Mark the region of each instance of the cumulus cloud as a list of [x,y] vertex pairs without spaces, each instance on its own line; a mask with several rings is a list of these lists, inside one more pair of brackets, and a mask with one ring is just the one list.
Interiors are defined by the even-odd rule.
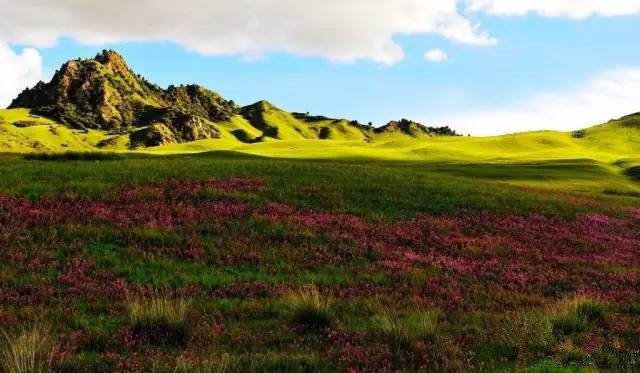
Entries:
[[424,57],[427,61],[435,63],[443,62],[448,60],[448,56],[447,53],[440,49],[431,49],[425,53]]
[[0,7],[3,11],[3,20],[0,24],[0,36],[9,42],[42,47],[54,45],[60,37],[67,36],[88,44],[136,41],[170,41],[204,54],[230,54],[252,59],[266,52],[274,51],[321,57],[340,62],[351,62],[361,59],[387,64],[396,63],[404,57],[404,50],[393,40],[396,35],[436,34],[453,41],[473,45],[493,45],[497,41],[459,11],[459,0],[333,0],[313,1],[291,0],[135,0],[55,0],[0,0]]
[[94,45],[115,42],[148,41],[170,41],[200,53],[214,55],[223,54],[238,55],[246,59],[252,59],[273,51],[320,57],[341,62],[351,62],[362,59],[392,65],[404,57],[403,48],[393,40],[396,35],[436,34],[458,43],[477,45],[494,45],[498,41],[470,19],[474,15],[486,13],[496,15],[519,15],[536,12],[544,16],[583,18],[592,15],[610,16],[636,14],[640,11],[640,0],[366,0],[181,0],[109,0],[0,0],[3,20],[0,24],[0,39],[12,44],[22,44],[39,47],[55,45],[61,36],[72,37],[82,43]]
[[503,108],[472,111],[457,115],[434,118],[434,123],[446,123],[462,133],[469,133],[477,135],[493,135],[543,129],[564,130],[569,131],[595,125],[637,111],[640,100],[640,67],[620,69],[605,72],[589,81],[586,85],[562,92],[552,92],[536,95]]
[[32,86],[40,80],[42,76],[42,58],[37,50],[30,48],[24,49],[20,55],[14,52],[7,44],[0,42],[0,108],[4,108],[8,106],[17,93],[26,88]]
[[542,16],[549,17],[564,17],[580,19],[595,15],[602,16],[619,16],[634,15],[640,13],[640,0],[538,0],[534,1],[530,0],[469,0],[468,9],[476,12],[480,11],[495,15],[525,15],[529,13],[536,13]]

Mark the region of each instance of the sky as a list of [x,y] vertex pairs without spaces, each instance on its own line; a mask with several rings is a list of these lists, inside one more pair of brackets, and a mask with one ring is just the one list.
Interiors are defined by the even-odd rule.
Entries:
[[448,125],[464,134],[489,135],[535,130],[572,130],[597,124],[640,110],[640,0],[231,0],[109,0],[0,0],[0,106],[6,106],[21,90],[41,80],[49,80],[57,68],[68,59],[89,58],[104,48],[118,50],[136,72],[159,85],[199,83],[242,105],[265,99],[284,109],[357,120],[382,125],[391,120],[405,118],[436,126]]

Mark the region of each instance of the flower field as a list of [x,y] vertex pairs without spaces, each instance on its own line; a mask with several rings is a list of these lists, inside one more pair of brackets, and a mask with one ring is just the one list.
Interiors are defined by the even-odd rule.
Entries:
[[[43,371],[165,372],[266,371],[406,371],[613,369],[631,370],[640,368],[640,209],[631,203],[615,203],[588,195],[561,195],[571,212],[566,215],[534,209],[506,212],[492,205],[485,209],[452,205],[449,211],[414,207],[410,214],[359,214],[358,210],[327,205],[332,192],[320,183],[292,185],[282,193],[299,196],[292,204],[280,197],[281,185],[267,175],[249,177],[239,170],[236,176],[150,180],[113,184],[98,193],[78,194],[72,189],[34,196],[24,192],[12,193],[6,185],[0,201],[0,322],[7,344],[31,353]],[[15,355],[0,356],[5,370],[16,365]],[[557,192],[536,191],[556,202]],[[502,190],[519,194],[517,187],[501,186]]]

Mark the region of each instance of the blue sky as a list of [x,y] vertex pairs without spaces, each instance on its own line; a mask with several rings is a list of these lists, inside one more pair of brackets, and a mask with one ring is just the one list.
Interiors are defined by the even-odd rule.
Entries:
[[[633,3],[613,15],[608,15],[606,9],[594,10],[586,16],[572,14],[548,15],[544,9],[526,10],[500,9],[499,1],[483,12],[462,12],[465,20],[478,29],[474,33],[491,37],[495,42],[477,38],[469,42],[467,36],[451,37],[449,31],[417,31],[403,32],[402,19],[386,34],[404,53],[399,59],[395,53],[376,54],[365,48],[353,58],[346,51],[366,43],[366,34],[340,49],[333,50],[325,44],[340,43],[341,34],[325,36],[328,27],[303,29],[311,35],[300,45],[281,40],[282,35],[263,41],[258,36],[246,50],[221,50],[171,37],[138,36],[135,30],[125,36],[108,34],[108,24],[89,40],[85,40],[80,32],[50,27],[43,31],[51,34],[51,40],[40,42],[0,34],[0,46],[4,40],[14,57],[20,58],[25,48],[32,48],[40,55],[41,78],[47,80],[66,59],[93,57],[101,48],[115,49],[123,55],[135,71],[162,86],[184,83],[199,83],[240,104],[266,99],[287,110],[306,111],[331,116],[352,118],[381,125],[390,120],[405,117],[436,125],[449,125],[463,132],[482,135],[538,129],[572,129],[598,123],[609,118],[640,110],[640,49],[636,47],[640,36],[640,4]],[[425,59],[425,52],[436,49],[442,60],[434,62]],[[356,32],[370,32],[355,25]],[[0,69],[8,70],[0,57]],[[224,28],[210,32],[225,32]],[[351,32],[347,26],[342,32]]]

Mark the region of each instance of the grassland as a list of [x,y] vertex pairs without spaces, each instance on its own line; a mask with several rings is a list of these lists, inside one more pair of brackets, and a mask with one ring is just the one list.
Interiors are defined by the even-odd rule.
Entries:
[[451,370],[636,368],[639,333],[638,199],[636,182],[613,165],[586,159],[487,162],[432,162],[379,159],[307,160],[268,158],[233,151],[176,155],[126,154],[116,157],[30,157],[10,153],[0,157],[0,239],[2,247],[0,324],[11,335],[51,335],[41,344],[52,349],[51,367],[64,371],[326,371],[354,369]]
[[[344,120],[321,119],[313,120],[299,119],[264,102],[258,118],[250,122],[240,115],[224,122],[210,123],[220,130],[220,138],[165,145],[149,148],[130,148],[128,134],[112,134],[99,130],[73,130],[45,118],[33,115],[26,109],[0,110],[0,144],[5,152],[53,152],[86,150],[123,151],[137,151],[160,154],[215,151],[232,151],[271,157],[319,159],[364,159],[418,161],[491,162],[572,159],[588,159],[610,164],[617,161],[632,161],[640,158],[640,114],[626,117],[598,126],[574,133],[546,131],[487,137],[424,136],[415,138],[399,131],[394,132],[370,133],[367,141],[362,137],[363,132],[357,131]],[[21,127],[19,123],[30,123]]]
[[[640,159],[635,116],[575,133],[540,132],[487,138],[381,136],[370,142],[339,136],[343,123],[338,123],[332,140],[308,140],[298,132],[277,131],[283,137],[249,144],[238,140],[238,129],[251,139],[264,133],[239,117],[228,122],[221,138],[130,152],[125,135],[92,154],[109,134],[93,130],[83,133],[61,128],[24,110],[0,111],[4,154],[0,158],[0,327],[7,335],[0,361],[7,371],[21,363],[13,356],[33,356],[34,368],[69,372],[100,371],[210,372],[227,371],[550,371],[637,370],[640,347],[640,186],[635,171]],[[296,125],[296,116],[265,121]],[[32,154],[34,137],[43,145],[35,149],[57,154]],[[38,121],[30,127],[14,126],[15,121]],[[68,149],[88,152],[64,154]]]

